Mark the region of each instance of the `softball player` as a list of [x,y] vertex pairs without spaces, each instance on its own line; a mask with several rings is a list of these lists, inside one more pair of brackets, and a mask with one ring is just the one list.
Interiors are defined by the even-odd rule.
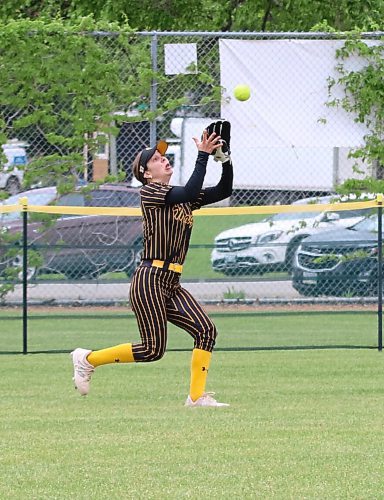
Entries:
[[[137,319],[141,340],[137,343],[127,343],[96,351],[78,348],[72,352],[75,386],[81,395],[88,395],[91,376],[97,366],[112,363],[150,362],[159,360],[165,353],[167,338],[167,321],[189,332],[194,341],[191,364],[190,391],[184,406],[229,406],[215,400],[212,393],[205,392],[207,375],[217,334],[216,327],[199,304],[188,291],[180,285],[180,278],[189,243],[193,222],[192,211],[226,198],[232,193],[233,175],[232,164],[229,155],[229,129],[227,129],[227,142],[221,140],[220,136],[212,130],[212,125],[204,131],[201,139],[193,138],[199,151],[193,173],[185,186],[171,186],[169,183],[173,170],[165,154],[168,144],[161,140],[156,146],[144,150],[138,154],[133,164],[133,174],[144,185],[141,189],[141,205],[143,216],[143,236],[144,240],[142,260],[133,277],[130,289],[131,305]],[[219,183],[214,187],[202,188],[210,153],[215,155],[215,159],[222,162],[222,174]]]

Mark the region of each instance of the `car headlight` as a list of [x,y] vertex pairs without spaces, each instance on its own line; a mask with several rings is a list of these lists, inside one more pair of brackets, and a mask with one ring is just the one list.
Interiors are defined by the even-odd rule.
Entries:
[[260,236],[257,241],[257,244],[266,244],[274,241],[278,239],[283,233],[283,231],[271,231]]

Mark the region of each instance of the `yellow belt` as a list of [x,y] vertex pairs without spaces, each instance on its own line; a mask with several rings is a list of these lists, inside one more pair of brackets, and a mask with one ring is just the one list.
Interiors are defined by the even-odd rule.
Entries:
[[[169,263],[168,268],[168,270],[170,270],[177,273],[182,273],[183,266],[181,264],[175,263]],[[152,260],[152,266],[159,268],[162,268],[167,267],[168,262],[167,264],[165,261],[157,260]]]

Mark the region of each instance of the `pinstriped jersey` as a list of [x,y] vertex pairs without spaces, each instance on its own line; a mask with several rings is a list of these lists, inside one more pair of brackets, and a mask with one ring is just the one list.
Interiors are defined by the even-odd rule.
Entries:
[[171,205],[165,203],[165,197],[172,186],[162,183],[154,182],[143,186],[140,191],[141,195],[141,207],[143,215],[143,229],[144,245],[142,258],[145,260],[156,259],[176,263],[183,264],[188,250],[191,232],[193,225],[193,218],[192,211],[201,207],[203,196],[202,192],[197,201]]

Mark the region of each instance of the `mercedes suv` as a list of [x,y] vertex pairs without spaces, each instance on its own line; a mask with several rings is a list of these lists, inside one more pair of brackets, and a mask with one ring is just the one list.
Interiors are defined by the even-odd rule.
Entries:
[[293,269],[292,283],[294,288],[301,294],[307,296],[339,296],[352,295],[371,296],[377,294],[378,244],[378,222],[377,215],[373,214],[349,228],[339,228],[313,235],[303,240],[298,249]]

